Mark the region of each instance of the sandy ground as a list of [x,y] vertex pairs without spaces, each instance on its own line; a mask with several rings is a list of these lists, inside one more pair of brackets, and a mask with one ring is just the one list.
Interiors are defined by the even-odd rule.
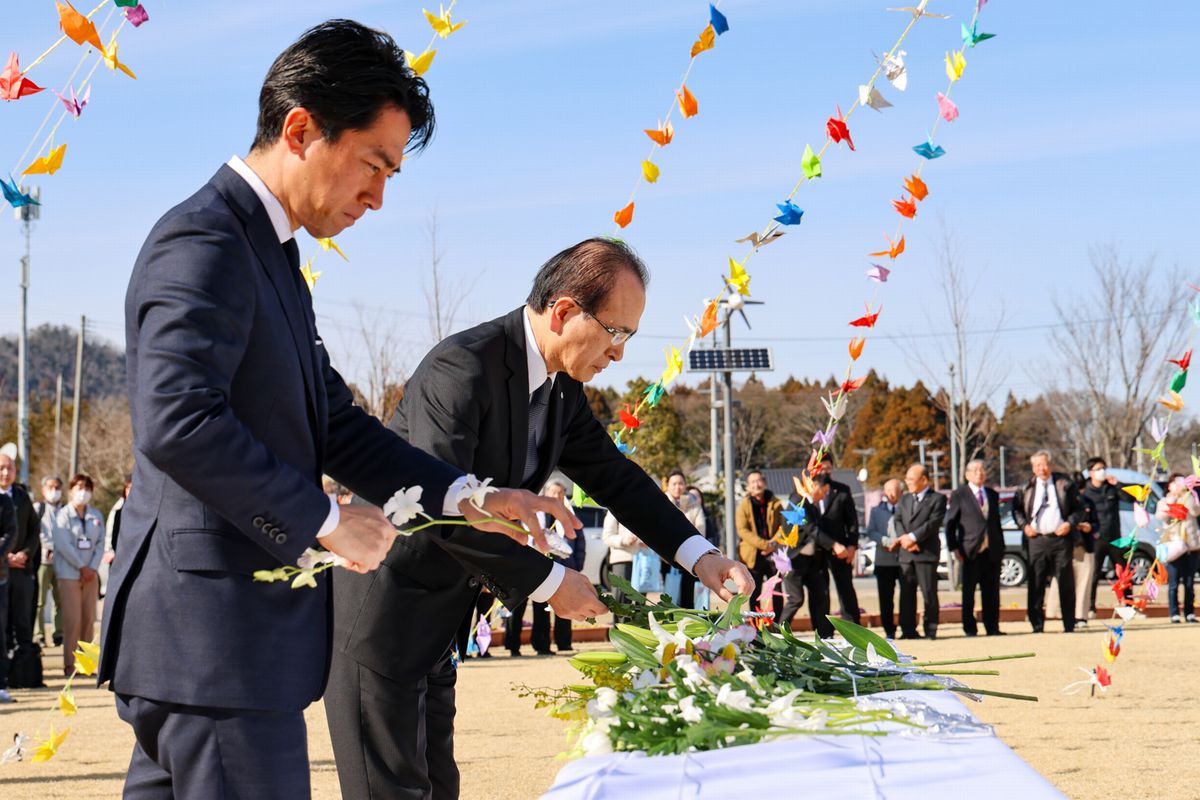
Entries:
[[[999,736],[1067,795],[1074,798],[1120,797],[1124,800],[1200,797],[1200,762],[1194,757],[1200,740],[1200,705],[1193,665],[1200,663],[1200,626],[1172,625],[1160,618],[1130,622],[1120,658],[1111,667],[1113,685],[1105,696],[1061,695],[1062,686],[1085,676],[1077,668],[1103,663],[1101,633],[1094,622],[1089,632],[1065,635],[1051,622],[1047,634],[1031,635],[1025,623],[1004,623],[1008,637],[966,639],[956,627],[944,626],[937,641],[904,642],[905,650],[921,658],[944,658],[1035,651],[1037,658],[998,664],[1003,676],[974,678],[978,686],[1040,696],[1038,704],[990,698],[970,707],[982,719],[994,725]],[[550,785],[562,762],[555,755],[565,748],[563,725],[514,695],[512,685],[557,686],[575,679],[575,672],[563,657],[509,657],[501,650],[494,658],[468,661],[459,675],[458,760],[463,771],[463,797],[523,800],[536,797]],[[72,730],[56,759],[44,764],[20,763],[0,767],[0,797],[10,800],[118,797],[132,743],[131,731],[117,718],[108,692],[86,688],[76,691],[80,714],[68,721]],[[14,691],[19,703],[0,707],[0,736],[6,743],[16,731],[32,732],[59,716],[52,711],[61,681],[57,648],[47,652],[49,689]],[[308,711],[314,798],[335,798],[340,795],[322,706],[318,705]]]

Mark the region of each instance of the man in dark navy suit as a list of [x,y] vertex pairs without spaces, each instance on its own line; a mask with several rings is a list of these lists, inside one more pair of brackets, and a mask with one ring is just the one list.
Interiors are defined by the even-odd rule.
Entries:
[[[253,572],[291,564],[317,543],[343,558],[350,571],[364,573],[378,568],[396,535],[379,508],[401,487],[423,486],[422,505],[430,515],[462,515],[494,533],[507,530],[480,521],[486,516],[521,520],[545,546],[535,512],[548,511],[570,528],[579,524],[560,504],[517,489],[488,494],[480,512],[461,493],[470,487],[464,472],[417,450],[353,404],[350,391],[332,366],[318,333],[293,234],[302,227],[315,237],[333,237],[382,204],[385,181],[398,172],[404,151],[427,144],[435,123],[425,83],[404,66],[403,52],[389,36],[347,20],[333,20],[307,32],[275,60],[262,87],[256,139],[245,162],[235,156],[196,194],[166,214],[152,230],[135,264],[126,299],[127,367],[137,466],[108,592],[100,675],[116,694],[118,713],[134,728],[136,742],[125,787],[126,798],[304,798],[310,795],[304,708],[322,694],[330,665],[331,593],[322,575],[315,590],[253,582]],[[376,505],[340,507],[321,491],[324,472]]]

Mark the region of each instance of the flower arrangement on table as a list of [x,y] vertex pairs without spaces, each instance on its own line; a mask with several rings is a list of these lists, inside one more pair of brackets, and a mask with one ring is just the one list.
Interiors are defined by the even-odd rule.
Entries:
[[632,622],[616,624],[609,636],[616,651],[580,653],[569,662],[592,682],[555,689],[515,688],[559,719],[575,721],[573,755],[596,755],[619,751],[641,751],[655,756],[721,748],[798,735],[887,735],[877,723],[893,723],[892,729],[938,734],[981,735],[992,730],[968,714],[948,715],[909,699],[873,697],[875,693],[902,690],[951,690],[978,700],[983,695],[1033,701],[1035,697],[967,687],[953,677],[998,675],[994,670],[946,669],[951,665],[1031,657],[1032,653],[943,661],[918,662],[897,652],[885,639],[859,625],[830,617],[844,641],[801,641],[786,627],[773,626],[759,630],[747,621],[760,615],[742,611],[745,597],[736,597],[722,613],[679,608],[666,597],[654,604],[615,575],[612,584],[631,599],[625,603],[605,598],[613,613]]

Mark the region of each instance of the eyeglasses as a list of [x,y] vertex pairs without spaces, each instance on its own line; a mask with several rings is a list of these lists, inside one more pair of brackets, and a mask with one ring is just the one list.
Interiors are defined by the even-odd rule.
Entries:
[[606,324],[590,312],[580,306],[580,310],[588,317],[593,320],[611,335],[611,342],[613,346],[619,346],[623,344],[636,334],[636,331],[629,331],[615,328]]

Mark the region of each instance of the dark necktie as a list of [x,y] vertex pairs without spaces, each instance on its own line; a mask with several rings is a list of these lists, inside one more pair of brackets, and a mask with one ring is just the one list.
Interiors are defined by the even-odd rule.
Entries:
[[983,509],[986,504],[985,495],[982,487],[977,491],[977,496],[980,508]]
[[533,392],[530,398],[529,407],[529,418],[526,457],[522,480],[523,485],[532,477],[538,466],[538,446],[537,437],[543,426],[548,406],[550,389],[552,382],[548,377],[545,382]]
[[298,245],[294,237],[283,243],[283,247],[288,259],[289,265],[294,272],[300,270],[300,255]]
[[1039,506],[1035,514],[1034,522],[1035,530],[1040,524],[1040,520],[1044,513],[1048,510],[1050,493],[1053,489],[1049,481],[1043,483],[1044,488],[1042,501]]

